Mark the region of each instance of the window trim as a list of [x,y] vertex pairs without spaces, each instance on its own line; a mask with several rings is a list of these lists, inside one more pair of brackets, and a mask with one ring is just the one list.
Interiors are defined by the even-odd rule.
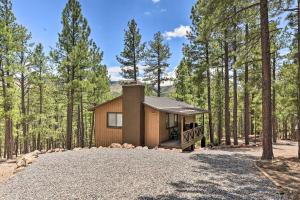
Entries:
[[[178,117],[179,115],[178,114],[170,113],[166,113],[167,115],[166,119],[167,118],[166,122],[167,120],[166,127],[167,129],[171,129],[175,127],[178,127]],[[170,124],[170,116],[171,114],[174,115],[174,126],[169,126]]]
[[110,126],[109,123],[109,114],[115,114],[116,118],[116,123],[117,121],[117,117],[119,113],[120,115],[121,113],[122,117],[123,118],[123,115],[122,112],[107,112],[106,121],[107,128],[116,129],[122,129],[123,125],[123,120],[124,119],[122,119],[122,126]]

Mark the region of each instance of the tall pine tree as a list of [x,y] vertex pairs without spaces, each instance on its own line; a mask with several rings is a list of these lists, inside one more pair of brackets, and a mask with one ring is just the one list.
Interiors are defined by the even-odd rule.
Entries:
[[149,46],[146,52],[146,65],[148,66],[145,70],[145,79],[146,81],[150,81],[153,85],[157,85],[157,96],[160,97],[161,95],[161,83],[168,79],[165,75],[166,73],[166,69],[169,65],[167,62],[171,55],[169,46],[163,42],[163,38],[162,34],[159,32],[154,35],[154,39],[153,40],[149,42]]
[[144,56],[144,52],[145,44],[141,42],[141,35],[138,28],[137,24],[133,18],[132,20],[128,22],[128,30],[125,30],[124,41],[124,48],[122,52],[121,52],[119,56],[116,56],[117,60],[121,65],[121,70],[122,70],[121,74],[124,78],[129,79],[136,81],[139,74],[138,64],[143,60]]

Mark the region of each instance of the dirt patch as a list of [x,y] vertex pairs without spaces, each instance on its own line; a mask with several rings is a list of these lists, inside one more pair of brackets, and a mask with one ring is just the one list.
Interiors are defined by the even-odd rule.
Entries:
[[14,163],[1,163],[0,166],[0,183],[4,182],[10,178],[14,173],[16,168],[16,164]]
[[300,160],[295,158],[290,158],[278,157],[278,158],[272,161],[257,161],[256,164],[269,179],[271,179],[274,184],[279,188],[282,193],[285,193],[289,195],[291,199],[300,199]]

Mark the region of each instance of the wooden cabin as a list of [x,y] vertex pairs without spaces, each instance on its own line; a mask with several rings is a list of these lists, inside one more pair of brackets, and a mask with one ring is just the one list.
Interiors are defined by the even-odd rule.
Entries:
[[108,146],[113,143],[129,143],[138,146],[143,146],[154,147],[158,146],[166,148],[176,148],[185,149],[189,148],[193,149],[196,142],[202,138],[204,129],[203,122],[204,114],[209,111],[200,109],[188,104],[165,97],[152,97],[144,95],[144,86],[140,84],[135,84],[133,85],[125,85],[122,87],[123,91],[122,95],[104,103],[93,107],[91,110],[95,112],[95,134],[96,146]]

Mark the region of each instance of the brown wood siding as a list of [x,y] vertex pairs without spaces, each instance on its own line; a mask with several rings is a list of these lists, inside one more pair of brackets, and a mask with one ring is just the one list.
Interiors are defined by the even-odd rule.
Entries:
[[110,112],[122,112],[122,98],[118,98],[114,100],[95,109],[95,137],[96,145],[97,147],[102,146],[108,146],[112,143],[122,143],[122,129],[120,128],[108,128],[107,125],[107,113]]
[[169,140],[169,129],[167,129],[167,127],[166,120],[168,115],[166,114],[168,113],[163,112],[159,112],[159,141],[160,143]]
[[159,111],[149,107],[150,106],[145,106],[145,145],[149,147],[154,147],[159,145]]

